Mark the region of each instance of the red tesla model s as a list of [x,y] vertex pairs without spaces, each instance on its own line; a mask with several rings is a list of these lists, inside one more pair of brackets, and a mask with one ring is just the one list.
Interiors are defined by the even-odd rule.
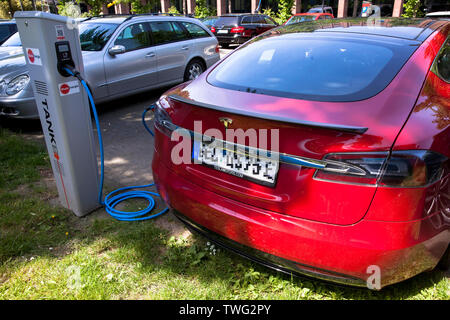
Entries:
[[377,289],[403,280],[447,262],[450,233],[450,21],[410,20],[389,18],[368,26],[364,20],[309,22],[274,29],[246,43],[195,80],[178,86],[165,93],[155,105],[155,150],[152,167],[159,192],[181,221],[212,240],[243,256],[281,271],[357,286],[368,286]]

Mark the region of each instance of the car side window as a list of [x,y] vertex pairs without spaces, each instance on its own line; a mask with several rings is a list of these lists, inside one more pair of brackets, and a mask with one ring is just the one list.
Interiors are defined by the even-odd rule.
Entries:
[[210,36],[204,29],[197,25],[193,23],[185,22],[181,22],[181,24],[185,27],[192,38],[199,38],[206,37],[210,37]]
[[151,45],[148,27],[147,23],[138,23],[131,25],[122,30],[122,31],[117,38],[114,43],[114,45],[120,45],[124,46],[127,52],[130,51],[139,49],[147,47]]
[[437,72],[440,77],[440,78],[449,83],[450,83],[450,39],[447,39],[447,40],[440,52],[436,60],[436,66]]
[[172,42],[187,40],[188,37],[182,28],[177,23],[173,22],[165,21],[159,22],[150,22],[151,31],[153,38],[154,44],[157,45]]
[[265,18],[264,16],[265,24],[271,25],[275,25],[275,23],[271,18],[266,16]]
[[255,15],[254,17],[253,15],[253,24],[265,24],[265,21],[263,17],[259,15]]
[[252,17],[250,16],[246,16],[242,18],[242,20],[241,24],[251,24],[252,22]]

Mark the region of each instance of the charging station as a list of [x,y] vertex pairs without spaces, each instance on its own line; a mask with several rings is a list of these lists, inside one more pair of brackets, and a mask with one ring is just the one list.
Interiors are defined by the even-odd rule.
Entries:
[[48,152],[56,183],[61,204],[79,216],[86,215],[100,206],[97,196],[99,192],[99,178],[95,143],[88,97],[76,78],[69,78],[64,66],[72,66],[83,76],[83,63],[78,28],[74,27],[73,19],[40,11],[17,11],[14,16],[18,29],[40,118]]

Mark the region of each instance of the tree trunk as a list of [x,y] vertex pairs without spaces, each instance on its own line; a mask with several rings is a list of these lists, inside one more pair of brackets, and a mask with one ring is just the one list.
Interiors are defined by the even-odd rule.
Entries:
[[8,0],[7,2],[8,4],[10,17],[13,18],[14,14],[14,10],[12,4],[12,0]]
[[352,17],[356,17],[357,15],[359,3],[359,0],[354,0],[353,5],[353,12]]

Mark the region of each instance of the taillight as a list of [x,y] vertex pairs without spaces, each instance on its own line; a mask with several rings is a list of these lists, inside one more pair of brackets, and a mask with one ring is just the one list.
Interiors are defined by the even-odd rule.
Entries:
[[233,27],[230,31],[230,33],[241,33],[245,31],[245,28],[241,26],[237,27]]
[[406,151],[394,151],[390,154],[386,152],[358,153],[351,153],[329,154],[323,159],[326,163],[325,169],[317,170],[315,177],[317,179],[345,183],[350,183],[396,187],[422,187],[436,182],[442,175],[443,171],[447,172],[449,164],[449,158],[435,152],[424,150],[408,150]]
[[173,124],[171,119],[167,112],[164,109],[159,102],[156,102],[154,110],[154,126],[167,136],[171,136],[172,132],[177,129],[177,126]]
[[211,32],[215,33],[216,31],[215,27],[211,27],[210,31],[211,29]]
[[217,43],[215,50],[216,53],[219,53],[220,51],[219,45]]

